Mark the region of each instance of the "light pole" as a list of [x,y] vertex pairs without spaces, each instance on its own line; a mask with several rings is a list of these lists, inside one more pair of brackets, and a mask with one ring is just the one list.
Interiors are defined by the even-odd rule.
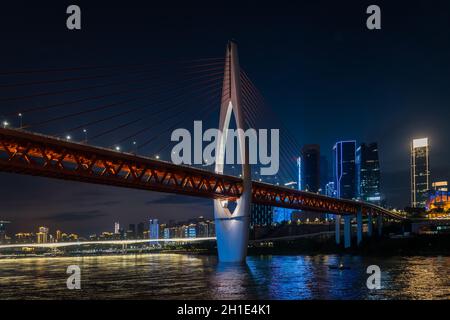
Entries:
[[83,129],[84,136],[84,140],[86,144],[88,142],[87,133],[87,129]]
[[18,113],[19,123],[19,128],[22,129],[23,125],[23,115],[22,113]]

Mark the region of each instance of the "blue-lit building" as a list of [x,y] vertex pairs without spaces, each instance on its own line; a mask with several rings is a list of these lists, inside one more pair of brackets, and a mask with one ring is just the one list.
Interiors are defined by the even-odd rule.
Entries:
[[380,167],[377,143],[366,144],[362,143],[356,150],[356,183],[358,199],[364,201],[373,203],[377,205],[381,205],[380,176]]
[[158,219],[150,219],[149,222],[149,238],[152,239],[159,239],[159,223]]
[[333,148],[333,172],[335,185],[335,189],[337,198],[349,199],[353,199],[357,197],[356,182],[356,165],[355,161],[356,153],[356,141],[340,141],[335,144]]

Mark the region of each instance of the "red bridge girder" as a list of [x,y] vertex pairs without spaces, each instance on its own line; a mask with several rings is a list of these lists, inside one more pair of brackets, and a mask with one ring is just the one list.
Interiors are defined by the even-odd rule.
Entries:
[[[217,174],[208,171],[185,166],[175,165],[171,163],[103,148],[90,146],[86,144],[71,142],[53,137],[19,130],[0,128],[0,171],[92,183],[178,194],[209,198],[234,200],[242,194],[242,180],[236,177]],[[339,214],[355,214],[361,209],[363,213],[382,214],[398,219],[404,218],[384,209],[370,204],[347,200],[337,199],[315,194],[263,183],[252,182],[253,203],[296,209]]]

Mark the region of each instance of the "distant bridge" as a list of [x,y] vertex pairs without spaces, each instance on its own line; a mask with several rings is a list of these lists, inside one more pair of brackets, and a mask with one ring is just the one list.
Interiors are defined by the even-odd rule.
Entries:
[[171,243],[175,242],[184,243],[200,242],[207,241],[214,241],[217,239],[214,237],[203,237],[201,238],[184,238],[162,239],[148,239],[126,240],[116,240],[94,241],[88,241],[66,242],[47,243],[11,244],[4,244],[0,245],[0,249],[17,248],[54,248],[74,246],[91,245],[126,245],[130,244],[151,243]]

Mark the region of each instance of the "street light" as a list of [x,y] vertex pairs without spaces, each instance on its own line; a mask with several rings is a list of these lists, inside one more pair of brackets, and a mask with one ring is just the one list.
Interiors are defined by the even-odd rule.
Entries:
[[5,128],[10,124],[6,121],[7,120],[3,121],[3,127]]
[[116,151],[120,151],[120,146],[116,146],[115,149]]
[[67,140],[71,140],[71,136],[69,135],[67,135],[66,138]]
[[160,158],[159,155],[156,155],[156,159],[159,159]]
[[83,129],[84,137],[85,137],[85,141],[87,144],[87,139],[88,141],[87,136],[87,129]]

